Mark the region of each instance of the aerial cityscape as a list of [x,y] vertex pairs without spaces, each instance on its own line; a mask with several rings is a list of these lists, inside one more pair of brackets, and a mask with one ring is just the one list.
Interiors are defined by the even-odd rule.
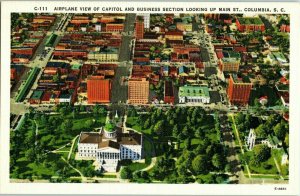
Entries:
[[285,184],[289,182],[289,70],[290,48],[290,16],[285,14],[170,14],[139,13],[135,14],[111,13],[78,14],[70,13],[11,13],[10,115],[10,182],[89,183],[149,183],[186,184],[190,183],[207,184]]

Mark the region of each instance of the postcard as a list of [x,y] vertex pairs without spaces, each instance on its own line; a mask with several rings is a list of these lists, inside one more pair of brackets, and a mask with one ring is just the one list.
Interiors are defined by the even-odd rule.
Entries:
[[0,166],[1,176],[0,193],[19,194],[39,194],[56,193],[61,194],[142,195],[299,195],[299,111],[299,49],[300,24],[299,3],[265,3],[139,2],[9,2],[1,2],[1,162]]

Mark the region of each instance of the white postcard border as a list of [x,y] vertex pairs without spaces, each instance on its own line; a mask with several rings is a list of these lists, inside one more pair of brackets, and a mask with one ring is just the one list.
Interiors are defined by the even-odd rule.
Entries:
[[[116,194],[136,195],[138,194],[147,195],[151,194],[168,195],[197,195],[201,194],[210,195],[291,195],[299,194],[299,156],[300,106],[299,82],[300,68],[299,62],[300,40],[300,20],[299,7],[298,3],[269,3],[259,3],[255,2],[243,3],[226,3],[210,2],[212,3],[194,2],[187,3],[181,2],[165,2],[98,2],[53,2],[11,2],[2,2],[1,9],[1,77],[1,114],[0,151],[1,155],[0,174],[0,193],[19,194],[42,194],[57,193],[61,194],[65,193],[70,194],[101,194],[105,195]],[[283,7],[287,13],[291,15],[291,26],[290,41],[291,45],[290,60],[290,139],[290,177],[289,184],[241,185],[243,184],[225,185],[182,184],[147,184],[123,183],[117,184],[101,183],[97,184],[41,183],[9,183],[9,122],[10,100],[9,93],[10,44],[10,12],[37,12],[32,9],[36,6],[44,6],[48,7],[48,12],[52,12],[54,6],[89,6],[93,7],[98,6],[118,6],[123,7],[127,6],[154,7],[198,7],[236,7],[240,8],[249,7],[265,7],[274,8]],[[283,187],[287,190],[277,191],[274,187]],[[92,13],[88,12],[77,11],[77,13]],[[108,13],[114,13],[114,11],[109,11]],[[103,10],[98,13],[105,13]],[[160,12],[151,12],[155,14]],[[61,11],[56,12],[61,14]],[[219,14],[219,11],[214,12]]]

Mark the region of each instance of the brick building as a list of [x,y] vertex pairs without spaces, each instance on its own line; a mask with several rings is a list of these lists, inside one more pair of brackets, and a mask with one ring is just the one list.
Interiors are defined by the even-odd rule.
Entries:
[[111,84],[110,80],[106,79],[104,79],[104,76],[92,76],[87,79],[87,92],[88,102],[89,104],[96,103],[109,103],[110,101],[111,94],[110,92],[111,88]]
[[240,17],[236,18],[236,24],[237,28],[240,32],[259,31],[265,31],[265,26],[261,19],[258,17]]
[[219,67],[221,71],[237,72],[239,71],[240,61],[241,63],[241,58],[240,53],[232,51],[227,51],[223,50],[225,51],[217,51],[217,56],[219,59]]
[[230,75],[228,87],[227,92],[229,99],[231,103],[236,104],[247,105],[249,101],[252,84],[249,79],[245,78],[238,77],[236,74],[231,74],[233,75]]
[[136,20],[135,27],[135,33],[136,39],[143,39],[144,37],[144,22],[143,17],[139,16],[138,16]]
[[122,32],[124,29],[124,24],[122,23],[108,23],[110,24],[106,24],[106,29],[105,27],[106,32]]
[[129,104],[147,104],[149,99],[149,81],[145,78],[130,78],[128,82],[128,100]]
[[175,100],[174,93],[174,89],[173,85],[171,81],[165,81],[164,86],[164,101],[165,103],[174,104]]

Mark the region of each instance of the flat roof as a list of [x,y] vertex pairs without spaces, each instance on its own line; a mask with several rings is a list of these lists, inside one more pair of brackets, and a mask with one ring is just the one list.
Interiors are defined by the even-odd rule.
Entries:
[[249,77],[248,76],[244,76],[244,75],[240,77],[236,74],[231,74],[232,77],[234,81],[234,83],[251,83]]
[[179,87],[179,96],[182,97],[188,96],[192,97],[201,96],[209,97],[209,92],[208,87],[204,86],[181,86],[183,87]]
[[32,99],[41,99],[44,92],[39,90],[35,90],[32,95],[31,98]]
[[238,17],[238,22],[239,20],[240,24],[250,25],[253,24],[260,25],[264,24],[260,18],[258,17]]

